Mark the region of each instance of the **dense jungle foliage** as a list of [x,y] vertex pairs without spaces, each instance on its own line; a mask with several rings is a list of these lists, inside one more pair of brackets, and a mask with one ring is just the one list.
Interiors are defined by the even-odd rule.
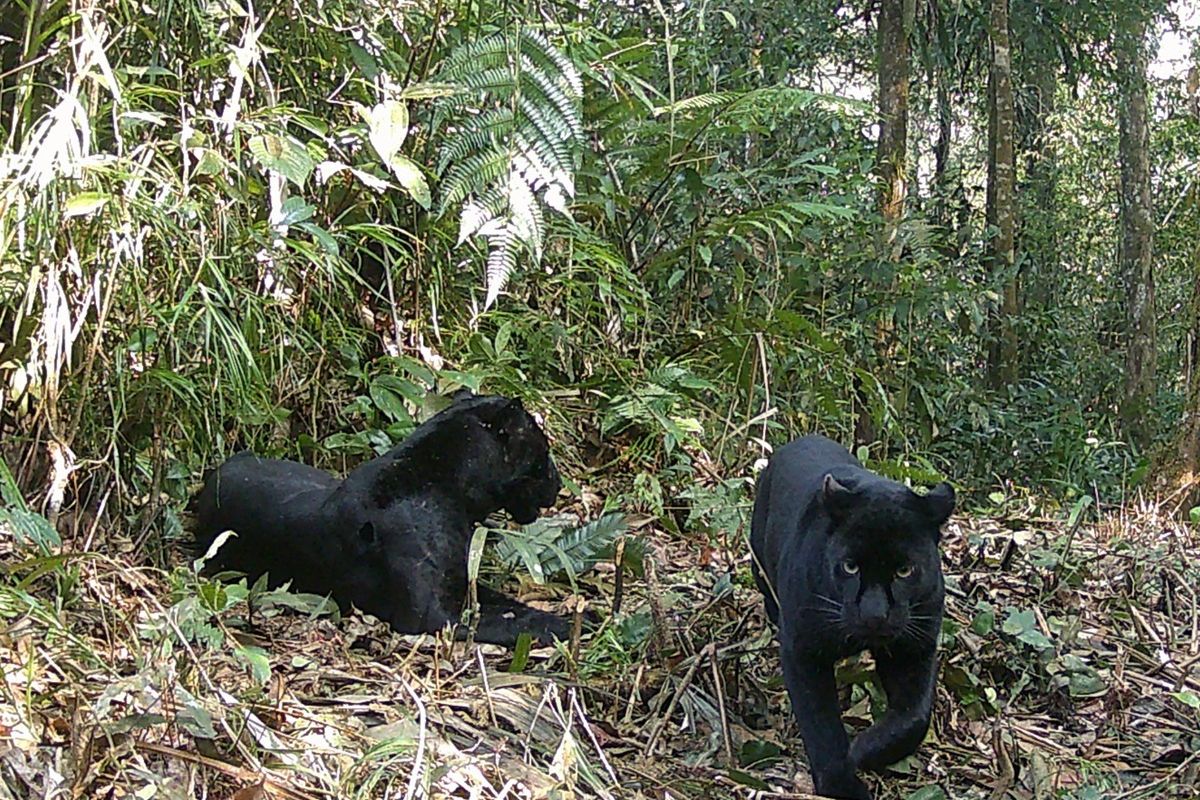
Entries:
[[[67,650],[79,673],[50,669],[104,725],[108,761],[91,755],[44,683],[11,683],[0,729],[31,731],[30,762],[0,767],[12,797],[56,770],[84,789],[231,792],[280,766],[264,755],[280,744],[233,710],[281,703],[266,677],[308,668],[318,652],[300,646],[278,658],[225,626],[253,589],[220,589],[181,566],[187,502],[204,471],[243,447],[340,472],[394,445],[457,387],[520,396],[543,416],[576,516],[512,531],[488,566],[561,599],[617,542],[642,600],[582,652],[550,656],[543,673],[610,682],[623,705],[597,735],[576,695],[553,695],[559,727],[538,736],[523,779],[535,796],[604,795],[622,782],[647,796],[703,796],[695,772],[724,752],[738,792],[766,786],[753,764],[787,765],[796,738],[747,733],[748,704],[785,712],[766,628],[752,613],[745,540],[753,477],[774,444],[816,430],[852,445],[870,468],[905,481],[953,480],[966,515],[950,546],[962,605],[944,669],[976,751],[940,754],[951,762],[982,758],[1028,797],[1123,797],[1195,779],[1198,713],[1195,538],[1200,421],[1200,16],[1189,2],[1081,0],[721,2],[414,0],[9,0],[0,15],[0,455],[5,563],[0,616]],[[370,667],[396,703],[421,706],[421,734],[370,747],[321,740],[354,766],[313,762],[288,796],[443,796],[423,763],[425,703],[455,690],[438,670],[397,684],[391,667]],[[1040,729],[1013,737],[992,723],[1019,708],[1057,732],[1091,725],[1072,715],[1096,699],[1162,722],[1150,753],[1045,785],[1026,745],[1054,738]],[[632,778],[600,751],[641,723],[643,680],[658,687],[637,750],[650,757],[677,707],[682,777]],[[1134,627],[1159,667],[1081,645],[1116,614]],[[773,687],[747,700],[738,677],[720,677],[718,647],[754,634],[755,674]],[[37,646],[5,632],[5,668],[36,672]],[[1054,754],[1101,762],[1118,756],[1059,739]],[[955,798],[985,781],[940,765]],[[219,690],[221,669],[253,684],[236,698]],[[936,782],[912,765],[907,786],[926,800]],[[66,739],[76,764],[68,767],[38,746]],[[669,622],[676,604],[726,616]],[[1116,697],[1121,663],[1148,676]],[[177,709],[135,700],[169,685]],[[1136,533],[1111,523],[1162,509]],[[497,713],[523,731],[515,693]],[[242,798],[286,794],[276,776]],[[1138,691],[1158,692],[1155,708],[1129,706]],[[561,751],[577,713],[574,746],[600,759]],[[610,597],[611,572],[582,593]],[[1090,599],[1130,595],[1119,613]],[[451,738],[464,752],[474,729],[465,724]],[[1115,581],[1113,592],[1097,591],[1085,574]],[[157,763],[187,764],[187,779]]]

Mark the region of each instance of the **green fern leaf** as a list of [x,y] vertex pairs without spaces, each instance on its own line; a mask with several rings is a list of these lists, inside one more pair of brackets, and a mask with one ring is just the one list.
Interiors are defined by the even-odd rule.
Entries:
[[537,30],[527,28],[522,30],[523,46],[522,51],[540,63],[542,70],[550,74],[557,74],[566,85],[566,89],[575,96],[581,97],[583,93],[582,79],[577,68],[561,51],[556,48]]
[[443,95],[435,113],[434,126],[448,125],[437,158],[437,173],[442,176],[439,215],[461,204],[459,244],[476,235],[488,239],[485,309],[492,305],[516,268],[520,252],[525,249],[537,262],[543,253],[547,232],[543,204],[567,215],[567,198],[574,196],[574,176],[583,139],[581,76],[571,60],[537,31],[520,28],[482,38],[452,51],[438,71],[436,87],[455,86],[456,92]]
[[488,240],[490,248],[486,266],[486,292],[485,309],[490,308],[516,268],[518,247],[520,243],[515,226],[509,224]]
[[498,142],[510,135],[515,128],[515,120],[512,111],[506,108],[495,109],[465,120],[455,135],[446,137],[439,152],[437,172],[443,174],[451,162],[461,160],[472,153],[496,147]]
[[628,521],[622,513],[610,513],[583,525],[565,528],[553,518],[539,520],[519,531],[505,531],[496,549],[498,558],[510,567],[523,566],[538,583],[566,574],[571,580],[611,556],[614,541],[628,530]]
[[478,152],[460,161],[452,166],[443,181],[443,196],[438,214],[444,213],[447,208],[464,200],[469,194],[481,191],[492,182],[508,174],[511,168],[511,154],[497,147],[492,149]]

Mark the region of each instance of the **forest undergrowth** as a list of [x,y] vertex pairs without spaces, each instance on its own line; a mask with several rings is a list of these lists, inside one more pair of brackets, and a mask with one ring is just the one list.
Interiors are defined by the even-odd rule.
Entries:
[[[780,675],[777,647],[749,575],[744,529],[728,530],[724,543],[669,532],[646,515],[628,517],[628,534],[646,543],[635,569],[607,559],[575,580],[519,587],[523,599],[567,614],[586,605],[603,621],[572,642],[515,653],[440,636],[400,636],[369,616],[334,620],[309,596],[255,592],[198,578],[186,556],[169,572],[143,565],[126,535],[114,530],[88,530],[88,547],[39,547],[7,536],[0,613],[9,622],[0,637],[8,689],[0,707],[0,783],[7,797],[321,798],[334,797],[606,798],[803,797],[811,789]],[[1147,506],[1106,513],[1097,519],[1045,517],[1029,506],[986,517],[961,512],[946,528],[943,550],[949,592],[934,724],[924,747],[874,783],[879,798],[1156,798],[1196,796],[1198,781],[1200,623],[1196,593],[1200,572],[1196,531]],[[862,728],[884,707],[864,657],[839,669],[849,724]],[[590,512],[577,503],[560,511],[586,519]]]

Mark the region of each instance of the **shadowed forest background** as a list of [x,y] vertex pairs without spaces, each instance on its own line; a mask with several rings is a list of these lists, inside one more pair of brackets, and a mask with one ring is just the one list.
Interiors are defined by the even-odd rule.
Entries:
[[[773,445],[815,430],[848,444],[872,470],[914,483],[951,479],[963,500],[943,546],[950,593],[934,731],[919,753],[873,785],[880,799],[1195,797],[1200,763],[1200,541],[1200,12],[1189,2],[1027,0],[823,2],[493,2],[489,0],[170,0],[9,0],[0,16],[0,648],[7,689],[0,699],[1,796],[188,797],[749,797],[759,791],[803,791],[807,776],[748,562],[747,528],[754,476]],[[517,654],[392,633],[359,616],[336,622],[308,597],[198,578],[185,551],[188,500],[204,471],[244,447],[341,473],[395,444],[460,386],[519,397],[542,415],[567,489],[555,514],[530,526],[495,531],[481,570],[555,611],[586,602],[604,621],[584,641]],[[857,661],[841,674],[852,726],[882,711],[880,690]]]

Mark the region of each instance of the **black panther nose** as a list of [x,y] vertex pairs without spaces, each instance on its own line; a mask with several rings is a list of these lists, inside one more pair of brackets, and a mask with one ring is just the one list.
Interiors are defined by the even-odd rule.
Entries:
[[861,617],[860,623],[863,630],[870,635],[877,635],[885,633],[888,628],[888,620],[886,616]]

